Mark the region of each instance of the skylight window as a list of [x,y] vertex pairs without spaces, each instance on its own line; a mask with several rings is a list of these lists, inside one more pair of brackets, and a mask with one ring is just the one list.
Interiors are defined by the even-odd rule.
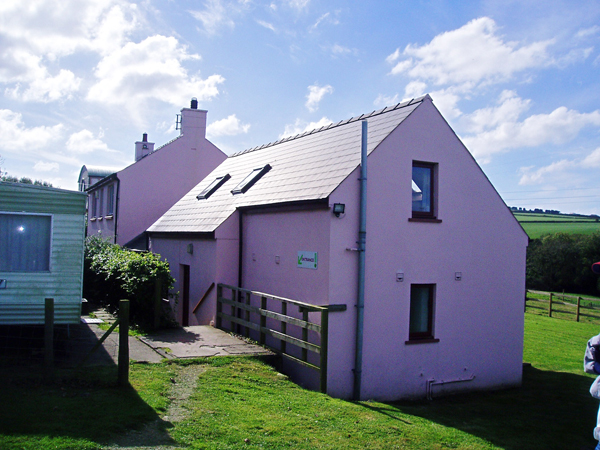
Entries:
[[227,181],[232,177],[228,174],[224,175],[226,176],[219,177],[209,184],[197,197],[198,200],[207,199]]
[[263,167],[255,169],[247,176],[231,191],[233,195],[237,194],[244,193],[250,189],[259,179],[271,169],[271,166],[268,164]]

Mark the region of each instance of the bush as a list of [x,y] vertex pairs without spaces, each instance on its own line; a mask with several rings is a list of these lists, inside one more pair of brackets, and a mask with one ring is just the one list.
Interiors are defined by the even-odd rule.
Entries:
[[[112,312],[117,312],[120,299],[128,299],[130,303],[130,320],[132,324],[142,329],[151,329],[154,325],[155,310],[154,305],[155,290],[156,282],[161,284],[161,298],[166,298],[170,289],[172,289],[174,281],[170,274],[168,262],[160,260],[160,255],[146,252],[140,252],[128,250],[97,237],[91,237],[86,240],[84,275],[84,296],[89,299],[100,303]],[[171,323],[169,312],[161,308],[159,322],[162,327]]]
[[527,254],[527,288],[551,291],[566,291],[574,293],[597,295],[600,290],[600,278],[592,272],[591,265],[595,262],[600,260],[600,231],[590,235],[577,235],[562,233],[546,235],[539,239],[531,240]]

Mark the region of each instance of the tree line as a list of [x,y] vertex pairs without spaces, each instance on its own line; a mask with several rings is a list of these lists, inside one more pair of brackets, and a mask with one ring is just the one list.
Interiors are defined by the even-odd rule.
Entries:
[[559,292],[563,291],[581,294],[600,295],[600,276],[592,272],[591,267],[593,263],[600,261],[600,231],[587,235],[560,233],[550,234],[530,241],[527,253],[527,288],[539,290]]

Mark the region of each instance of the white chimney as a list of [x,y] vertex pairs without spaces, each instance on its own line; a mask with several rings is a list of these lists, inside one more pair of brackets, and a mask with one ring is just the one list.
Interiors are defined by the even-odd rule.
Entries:
[[143,138],[141,142],[139,141],[135,143],[135,160],[136,162],[140,160],[146,156],[154,151],[154,143],[148,142],[147,137],[147,133],[143,133]]
[[181,110],[181,116],[180,135],[197,142],[205,138],[206,130],[206,125],[207,111],[197,109],[198,103],[196,98],[192,98],[190,108],[185,108]]

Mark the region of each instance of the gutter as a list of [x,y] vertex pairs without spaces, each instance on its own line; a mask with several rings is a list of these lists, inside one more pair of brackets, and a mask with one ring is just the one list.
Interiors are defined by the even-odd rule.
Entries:
[[353,398],[357,401],[361,399],[362,368],[363,350],[364,316],[365,280],[366,220],[367,196],[367,141],[368,123],[366,119],[362,119],[361,153],[360,188],[359,236],[358,245],[359,266],[358,264],[358,284],[356,330],[355,360]]

